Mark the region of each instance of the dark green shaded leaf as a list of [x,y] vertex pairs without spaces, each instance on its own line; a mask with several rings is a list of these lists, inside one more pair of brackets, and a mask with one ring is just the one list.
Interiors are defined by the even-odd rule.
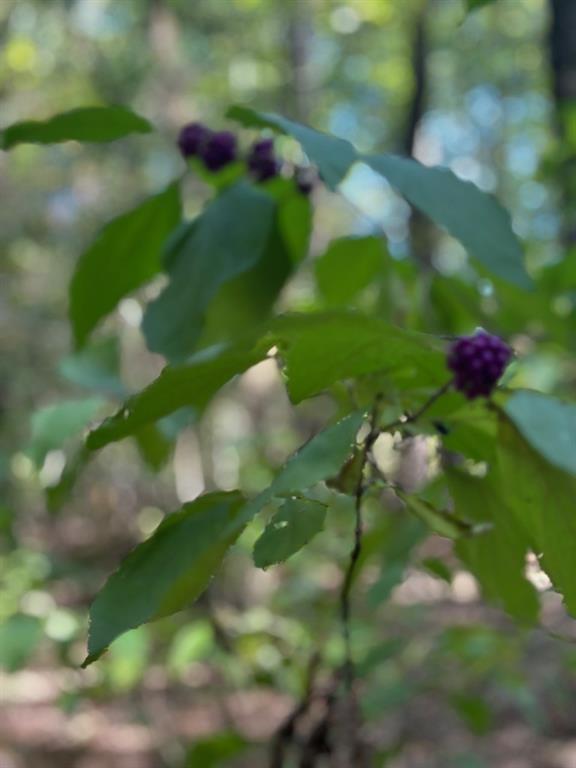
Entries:
[[249,270],[222,285],[208,306],[205,317],[205,326],[200,343],[202,347],[223,341],[232,341],[241,337],[264,322],[269,316],[281,290],[294,269],[294,264],[279,229],[278,211],[270,235],[257,263]]
[[429,573],[444,581],[448,584],[452,584],[452,572],[445,562],[438,558],[434,557],[428,557],[423,560],[421,564]]
[[491,273],[522,288],[531,288],[532,282],[525,269],[522,248],[512,229],[509,214],[492,195],[484,192],[471,183],[460,179],[450,170],[437,167],[427,167],[411,159],[391,155],[366,156],[362,160],[387,179],[410,203],[430,217],[437,225],[443,227],[453,236]]
[[516,391],[505,403],[504,410],[528,443],[548,461],[558,468],[576,475],[576,404],[563,402],[553,397],[530,391]]
[[474,733],[481,735],[489,731],[492,725],[493,719],[492,712],[485,700],[478,696],[474,696],[467,694],[456,694],[451,697],[451,703],[456,711]]
[[136,440],[140,454],[149,468],[155,471],[159,471],[165,464],[168,460],[171,454],[173,446],[172,442],[165,436],[159,426],[154,424],[147,425],[135,435]]
[[107,402],[101,398],[91,398],[80,400],[71,400],[44,407],[35,412],[32,417],[31,432],[32,432],[28,450],[29,455],[37,466],[42,466],[46,455],[49,451],[62,448],[68,439],[79,435],[82,431],[96,416]]
[[112,311],[121,299],[151,279],[161,268],[161,255],[166,239],[181,218],[179,188],[175,183],[161,193],[146,200],[137,207],[115,219],[105,226],[93,244],[80,258],[70,285],[70,318],[77,347],[82,347],[100,320]]
[[228,110],[227,117],[248,127],[268,128],[291,136],[301,144],[302,148],[311,162],[317,166],[322,179],[331,189],[335,189],[344,178],[357,158],[356,151],[350,143],[342,139],[318,131],[275,114],[258,112],[247,107],[239,106],[233,106]]
[[135,133],[149,133],[153,130],[149,122],[128,109],[120,106],[108,106],[106,107],[83,107],[59,114],[45,121],[27,121],[14,124],[2,130],[2,148],[7,150],[16,145],[24,143],[43,144],[59,143],[74,140],[82,142],[99,143],[113,141]]
[[266,528],[254,546],[254,562],[257,567],[264,568],[285,561],[303,547],[318,533],[323,529],[326,515],[326,506],[320,502],[303,498],[288,499],[273,516]]
[[404,330],[373,318],[350,312],[280,316],[271,325],[271,335],[279,346],[285,366],[288,390],[291,398],[295,403],[321,392],[340,380],[380,371],[391,374],[407,372],[416,376],[420,387],[441,385],[447,378],[444,354],[434,348],[436,342],[432,337]]
[[576,478],[552,466],[525,441],[511,421],[501,416],[498,444],[502,501],[516,520],[516,524],[530,542],[531,548],[540,558],[540,564],[552,581],[556,589],[563,595],[568,609],[572,615],[576,615],[576,517],[574,500],[576,496]]
[[0,667],[9,672],[14,672],[24,667],[35,650],[42,636],[42,624],[38,618],[23,614],[14,614],[0,625]]
[[155,619],[172,614],[191,604],[206,588],[214,572],[238,533],[229,534],[230,522],[237,516],[243,501],[238,493],[213,493],[201,497],[165,519],[150,538],[141,544],[125,559],[100,592],[91,607],[88,652],[84,667],[98,659],[114,639],[128,630]]
[[362,290],[368,286],[381,272],[384,264],[385,249],[381,239],[373,236],[365,237],[345,237],[332,241],[325,253],[321,255],[315,263],[316,279],[320,293],[329,306],[339,306],[347,304]]
[[87,442],[88,449],[95,450],[130,435],[136,434],[144,427],[188,405],[201,411],[219,389],[232,378],[263,359],[266,354],[266,349],[252,349],[242,345],[201,353],[184,365],[166,367],[158,378],[142,391],[128,400],[120,410],[88,435]]
[[[170,282],[158,298],[148,306],[142,325],[149,349],[164,355],[172,360],[182,360],[194,350],[202,331],[207,309],[220,288],[226,283],[253,268],[262,258],[272,230],[275,207],[273,199],[263,191],[247,183],[239,183],[227,189],[208,206],[198,220],[172,246],[170,258]],[[180,249],[176,257],[172,252],[175,247]]]
[[188,752],[186,764],[186,768],[219,768],[229,764],[230,759],[236,757],[247,749],[248,745],[244,738],[235,732],[220,732],[205,738],[197,742]]
[[309,198],[297,192],[289,196],[281,202],[278,212],[278,226],[283,240],[294,265],[297,265],[307,257],[313,223],[313,209]]
[[454,469],[446,469],[445,473],[457,514],[478,523],[488,523],[493,527],[478,535],[459,540],[455,547],[456,552],[477,579],[486,598],[499,604],[511,615],[523,622],[534,623],[538,620],[539,603],[536,591],[524,575],[529,541],[510,516],[501,497],[498,479],[491,474],[481,478],[470,476]]

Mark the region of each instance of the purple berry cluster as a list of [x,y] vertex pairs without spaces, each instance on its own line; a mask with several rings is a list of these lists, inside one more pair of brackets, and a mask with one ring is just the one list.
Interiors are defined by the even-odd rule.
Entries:
[[447,361],[448,366],[454,374],[453,384],[456,389],[460,391],[469,399],[490,395],[504,371],[512,355],[510,347],[498,337],[481,330],[473,336],[460,338],[451,347]]
[[[179,135],[178,144],[182,156],[186,159],[194,157],[198,158],[209,171],[217,172],[237,160],[241,159],[236,135],[228,131],[215,132],[200,122],[192,122],[182,128]],[[245,157],[246,165],[249,173],[256,182],[264,182],[279,176],[282,170],[282,165],[275,153],[273,138],[263,138],[254,142]],[[296,168],[294,176],[295,184],[302,194],[309,195],[313,188],[316,178],[311,169]]]
[[280,168],[280,164],[274,152],[274,143],[272,139],[262,139],[253,144],[248,155],[247,162],[248,167],[254,178],[258,181],[264,181],[275,177],[279,174]]

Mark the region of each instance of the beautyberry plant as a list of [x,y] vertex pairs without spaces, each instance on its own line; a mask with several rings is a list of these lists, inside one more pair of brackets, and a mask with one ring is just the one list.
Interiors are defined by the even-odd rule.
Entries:
[[[79,434],[78,452],[71,455],[59,481],[47,490],[47,502],[54,508],[63,502],[83,466],[103,447],[126,438],[141,444],[152,435],[166,449],[148,463],[158,468],[168,458],[181,413],[197,421],[223,387],[266,359],[278,366],[291,403],[331,401],[333,414],[280,468],[256,496],[242,488],[209,492],[168,515],[154,533],[125,558],[96,597],[91,609],[86,664],[94,663],[125,631],[188,607],[205,591],[224,557],[247,527],[258,533],[253,554],[256,567],[276,567],[320,537],[333,535],[332,511],[346,509],[350,552],[342,560],[342,585],[336,600],[340,621],[330,625],[337,652],[318,663],[331,680],[332,700],[348,703],[348,721],[359,724],[358,695],[362,693],[353,633],[355,600],[362,601],[362,570],[370,563],[378,573],[374,600],[385,599],[410,566],[421,567],[417,545],[425,535],[452,540],[453,555],[473,575],[485,597],[528,627],[538,622],[541,595],[525,574],[528,557],[543,568],[571,614],[576,612],[576,521],[576,407],[567,390],[537,392],[519,355],[504,387],[498,384],[513,355],[514,339],[528,336],[535,327],[548,327],[547,344],[569,345],[568,333],[547,314],[565,288],[539,265],[527,270],[522,246],[498,200],[447,170],[391,154],[363,154],[346,141],[280,116],[236,106],[227,115],[243,132],[213,131],[198,121],[184,126],[175,142],[191,173],[199,172],[210,191],[201,212],[190,221],[183,216],[181,177],[108,223],[79,259],[70,286],[70,315],[77,367],[91,355],[91,338],[124,298],[163,274],[162,290],[143,307],[142,333],[149,350],[164,356],[167,366],[151,384],[121,402],[121,383],[104,406],[60,404],[69,439],[73,423]],[[437,272],[422,282],[410,257],[393,257],[381,229],[333,239],[321,252],[309,253],[316,207],[330,204],[321,187],[340,194],[358,166],[385,180],[391,189],[462,245],[468,255],[467,270],[455,276]],[[125,109],[103,107],[74,110],[45,122],[14,124],[2,133],[5,149],[24,143],[46,144],[70,140],[105,141],[154,130],[149,122]],[[395,475],[376,449],[385,432],[400,447],[417,436],[436,454],[421,483],[411,485]],[[56,440],[42,431],[45,415],[35,418],[39,462]],[[309,300],[285,289],[294,276],[308,286]],[[479,286],[488,279],[493,293],[488,307]],[[310,704],[312,680],[294,717]],[[362,728],[355,727],[352,747],[362,749]],[[491,330],[470,334],[480,323]],[[297,166],[282,159],[299,155]]]

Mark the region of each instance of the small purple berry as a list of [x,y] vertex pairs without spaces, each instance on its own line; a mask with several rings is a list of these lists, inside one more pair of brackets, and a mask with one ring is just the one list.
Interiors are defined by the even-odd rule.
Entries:
[[498,337],[482,331],[473,336],[460,338],[452,345],[447,358],[447,364],[454,374],[453,386],[471,400],[481,396],[489,396],[496,386],[506,367],[512,355],[511,349]]
[[219,170],[234,161],[237,155],[237,141],[236,137],[233,133],[226,131],[212,133],[202,147],[199,153],[207,169],[214,172]]
[[198,155],[201,149],[211,135],[211,131],[206,126],[199,122],[193,122],[186,125],[181,129],[178,140],[178,145],[184,158]]
[[280,164],[274,153],[274,144],[272,139],[264,139],[255,142],[250,151],[247,160],[249,170],[256,180],[260,181],[264,181],[277,176],[280,169]]

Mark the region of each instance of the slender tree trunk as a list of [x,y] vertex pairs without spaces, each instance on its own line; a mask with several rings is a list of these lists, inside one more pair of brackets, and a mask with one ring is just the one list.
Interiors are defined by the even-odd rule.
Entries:
[[558,175],[563,206],[563,241],[566,246],[576,246],[576,133],[573,127],[576,123],[576,0],[550,0],[551,20],[548,42],[553,94],[555,105],[555,124],[560,143],[560,156]]
[[[408,156],[414,156],[416,145],[417,131],[425,110],[428,97],[428,78],[426,62],[428,47],[427,25],[429,4],[429,0],[423,0],[415,18],[411,49],[411,66],[413,74],[413,86],[407,111],[401,142],[402,152]],[[427,274],[431,268],[431,259],[435,239],[433,230],[427,218],[416,209],[413,209],[410,222],[410,237],[412,253],[421,268],[423,275]]]
[[286,78],[285,101],[281,111],[287,113],[296,120],[303,122],[309,122],[311,101],[310,96],[309,69],[309,53],[312,34],[312,21],[313,5],[306,0],[292,0],[288,2],[280,0],[280,6],[284,11],[284,28],[286,32]]

